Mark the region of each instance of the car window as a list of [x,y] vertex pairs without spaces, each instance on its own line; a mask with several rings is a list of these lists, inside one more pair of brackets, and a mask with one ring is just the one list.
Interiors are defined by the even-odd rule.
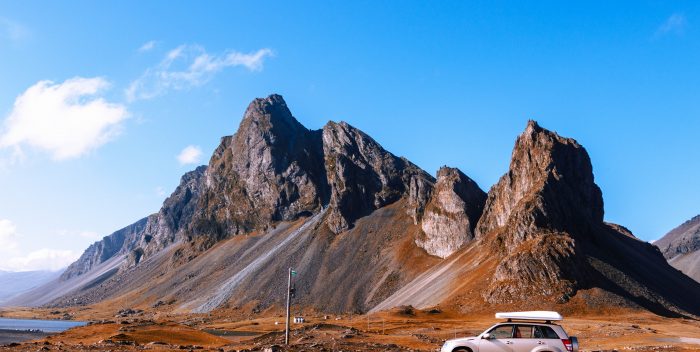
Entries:
[[552,339],[559,339],[559,337],[553,329],[547,326],[534,326],[533,334],[535,338]]
[[489,332],[493,338],[500,339],[505,339],[512,338],[513,329],[513,325],[500,325],[489,331]]
[[533,334],[533,326],[529,325],[521,325],[517,324],[519,325],[514,325],[513,336],[515,338],[532,338]]

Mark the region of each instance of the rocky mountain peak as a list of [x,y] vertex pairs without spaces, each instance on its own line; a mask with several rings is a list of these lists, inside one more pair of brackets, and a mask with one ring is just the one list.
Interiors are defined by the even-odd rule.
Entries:
[[483,210],[486,199],[486,195],[477,184],[458,169],[442,166],[437,173],[437,179],[430,198],[425,208],[421,223],[424,237],[416,239],[416,244],[420,247],[425,249],[429,254],[443,258],[447,257],[474,239],[474,230]]
[[331,121],[323,127],[323,150],[325,161],[327,178],[330,189],[328,224],[332,231],[338,233],[351,227],[354,220],[407,195],[412,208],[408,210],[413,215],[422,212],[430,188],[425,186],[435,181],[432,177],[406,159],[397,157],[384,149],[374,140],[366,134],[345,122],[336,123]]
[[308,131],[292,114],[288,108],[286,103],[281,95],[274,94],[264,98],[257,98],[252,101],[247,108],[236,134],[237,138],[251,138],[260,137],[267,138],[269,144],[275,144],[275,138],[288,137],[288,138]]
[[[589,156],[585,149],[573,139],[562,137],[555,133],[541,127],[534,121],[530,120],[524,132],[517,138],[511,159],[509,170],[490,191],[484,214],[478,225],[477,234],[481,236],[500,227],[508,226],[507,221],[512,220],[520,227],[520,238],[526,228],[531,225],[545,225],[555,230],[567,230],[575,232],[591,223],[601,223],[603,219],[603,206],[602,193],[595,183]],[[518,206],[530,202],[537,203],[536,211],[528,213],[528,219],[518,219]]]
[[271,95],[266,98],[255,99],[248,107],[237,132],[233,137],[225,137],[210,160],[206,180],[207,187],[200,201],[200,207],[205,210],[194,220],[194,233],[207,235],[204,247],[230,235],[266,228],[275,221],[292,220],[301,215],[318,211],[326,198],[326,186],[320,132],[308,130],[293,117],[281,95]]
[[526,130],[525,128],[524,134],[532,134],[537,133],[543,131],[543,128],[538,124],[536,120],[531,119],[527,121]]
[[512,154],[509,170],[489,192],[484,211],[477,226],[477,237],[496,236],[491,245],[504,256],[495,273],[487,299],[495,301],[508,300],[523,294],[528,290],[566,297],[574,292],[587,276],[580,249],[576,241],[589,239],[598,229],[603,227],[603,203],[601,191],[595,183],[590,159],[585,149],[573,139],[564,137],[541,127],[534,121],[529,121],[524,132],[518,136]]

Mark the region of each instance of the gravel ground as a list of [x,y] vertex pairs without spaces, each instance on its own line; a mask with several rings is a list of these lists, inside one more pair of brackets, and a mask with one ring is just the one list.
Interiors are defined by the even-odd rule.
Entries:
[[28,331],[24,331],[8,330],[0,329],[0,345],[4,345],[12,343],[16,343],[38,339],[42,339],[52,334],[42,332]]

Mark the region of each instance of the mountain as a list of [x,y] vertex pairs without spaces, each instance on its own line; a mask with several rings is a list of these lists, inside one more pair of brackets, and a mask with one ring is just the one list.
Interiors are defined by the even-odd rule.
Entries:
[[671,265],[697,281],[700,282],[700,214],[687,221],[669,232],[653,244],[659,247],[664,256]]
[[469,311],[503,304],[518,309],[530,308],[537,309],[559,304],[588,307],[621,306],[641,307],[665,315],[700,314],[700,285],[668,265],[656,247],[637,239],[624,227],[604,222],[602,193],[595,183],[589,156],[579,143],[542,128],[535,121],[529,121],[525,130],[517,139],[511,158],[510,169],[489,192],[483,212],[476,226],[476,240],[437,266],[429,269],[374,308],[375,311],[401,305],[428,307],[449,302]]
[[[304,273],[299,284],[306,292],[309,305],[334,311],[366,310],[422,270],[411,265],[416,261],[432,265],[440,259],[429,255],[414,243],[421,234],[420,218],[435,182],[434,178],[407,160],[391,154],[365,133],[346,123],[330,122],[320,130],[311,131],[302,126],[291,114],[281,96],[274,95],[251,102],[235,135],[223,137],[207,165],[183,176],[181,184],[167,200],[159,212],[122,229],[96,243],[58,280],[17,300],[15,304],[48,305],[88,304],[123,296],[136,303],[151,304],[153,299],[168,302],[179,308],[204,312],[222,306],[241,304],[254,300],[265,306],[280,303],[286,269],[291,266]],[[336,297],[321,302],[311,297]]]
[[14,305],[42,305],[75,291],[88,290],[127,270],[136,266],[142,261],[172,245],[183,240],[187,226],[192,221],[203,181],[203,177],[206,167],[201,166],[182,176],[180,183],[174,192],[164,202],[159,212],[142,219],[117,231],[90,245],[77,261],[73,263],[56,279],[48,282],[37,289],[16,297],[7,303]]
[[283,305],[287,269],[292,267],[300,274],[295,280],[297,305],[326,312],[363,312],[407,304],[422,307],[445,305],[464,310],[490,309],[500,305],[547,307],[554,304],[642,307],[666,315],[700,315],[697,299],[700,285],[669,266],[656,247],[636,239],[624,227],[603,222],[603,197],[594,180],[590,159],[584,148],[573,139],[561,137],[531,121],[516,142],[509,170],[487,194],[458,168],[442,167],[435,178],[406,159],[394,155],[369,136],[346,122],[329,122],[320,130],[309,130],[297,121],[280,95],[275,95],[251,101],[235,134],[223,138],[207,164],[187,174],[159,211],[95,243],[58,279],[13,301],[17,304],[58,306],[94,304],[100,302],[130,302],[132,306],[147,307],[159,302],[161,309],[199,312],[246,307],[255,311]]
[[0,271],[0,306],[3,306],[8,301],[27,292],[55,279],[61,275],[62,271],[28,271],[18,272]]

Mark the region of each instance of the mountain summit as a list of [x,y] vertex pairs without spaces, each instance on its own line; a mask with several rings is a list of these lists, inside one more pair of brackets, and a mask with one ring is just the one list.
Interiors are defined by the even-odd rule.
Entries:
[[230,236],[269,228],[274,222],[295,220],[302,215],[318,212],[327,200],[328,192],[323,165],[323,152],[320,132],[308,130],[293,117],[282,97],[277,94],[263,99],[255,99],[248,107],[237,131],[233,136],[225,136],[209,161],[198,213],[193,222],[192,234],[207,248],[220,240]]
[[164,203],[161,210],[93,244],[60,278],[16,300],[12,304],[83,305],[123,298],[145,308],[157,302],[167,302],[162,309],[201,312],[254,305],[253,311],[282,306],[288,267],[298,270],[298,305],[328,312],[364,312],[408,304],[418,307],[448,305],[465,311],[512,305],[545,308],[563,304],[642,307],[666,315],[700,315],[700,285],[668,265],[657,248],[634,238],[624,227],[603,222],[603,198],[595,182],[590,159],[584,148],[573,139],[561,137],[531,121],[517,139],[508,171],[486,195],[476,183],[458,169],[443,166],[435,178],[406,159],[393,155],[368,135],[345,122],[329,122],[320,130],[308,130],[296,120],[280,95],[255,100],[249,105],[235,135],[223,137],[208,164],[184,175],[179,186]]
[[529,121],[524,132],[518,137],[513,151],[509,170],[490,191],[484,212],[477,226],[477,236],[483,238],[490,235],[494,238],[492,249],[505,257],[497,267],[493,280],[489,285],[488,301],[500,301],[518,297],[527,297],[536,293],[547,296],[559,295],[562,300],[574,294],[576,287],[587,284],[589,274],[582,245],[590,240],[603,224],[603,201],[601,191],[595,183],[590,159],[585,149],[573,139],[561,137],[555,133],[542,128],[534,121]]

